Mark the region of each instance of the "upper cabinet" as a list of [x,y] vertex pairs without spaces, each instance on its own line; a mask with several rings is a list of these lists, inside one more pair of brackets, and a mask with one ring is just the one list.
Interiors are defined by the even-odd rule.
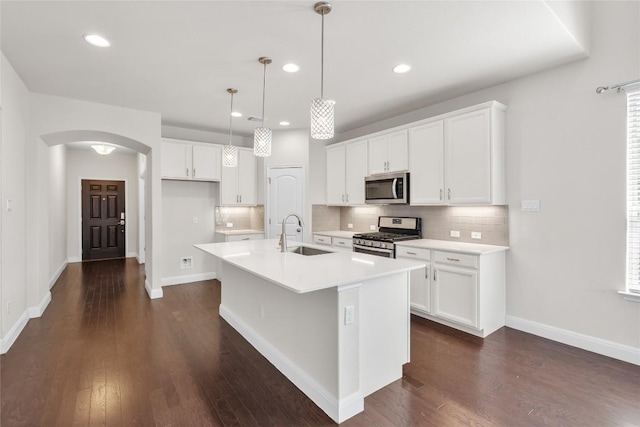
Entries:
[[369,174],[377,174],[390,172],[403,171],[408,169],[408,140],[407,131],[406,129],[373,137],[369,139],[368,152],[368,166]]
[[257,162],[252,150],[243,148],[238,148],[238,163],[237,167],[222,167],[220,190],[220,202],[222,206],[252,206],[256,205],[257,172]]
[[506,106],[494,101],[449,114],[441,119],[410,128],[409,149],[409,170],[411,174],[410,199],[412,205],[501,205],[506,203],[504,172],[504,113]]
[[219,181],[221,178],[220,172],[221,162],[221,150],[220,146],[203,143],[199,144],[167,139],[163,139],[162,144],[161,167],[161,175],[162,179],[184,180]]
[[334,205],[343,206],[352,205],[362,205],[365,203],[364,198],[364,179],[367,174],[367,144],[366,140],[361,140],[352,143],[335,146],[330,146],[326,148],[327,164],[327,205]]

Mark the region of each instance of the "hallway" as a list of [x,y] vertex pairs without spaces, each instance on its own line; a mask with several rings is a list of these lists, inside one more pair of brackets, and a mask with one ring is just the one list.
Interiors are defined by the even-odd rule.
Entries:
[[[217,315],[221,287],[216,280],[164,288],[164,299],[151,301],[145,293],[143,268],[132,259],[70,264],[52,290],[52,301],[42,317],[30,321],[9,352],[0,358],[1,423],[2,427],[94,425],[123,426],[333,426],[332,421]],[[640,425],[640,367],[600,356],[507,328],[503,328],[484,340],[415,317],[412,321],[412,362],[405,367],[405,379],[395,382],[365,399],[365,412],[345,422],[344,426],[550,425],[588,426]]]

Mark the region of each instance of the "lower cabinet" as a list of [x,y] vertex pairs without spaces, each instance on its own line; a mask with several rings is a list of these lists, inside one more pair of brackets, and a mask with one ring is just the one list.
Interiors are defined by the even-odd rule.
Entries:
[[256,240],[260,240],[264,239],[264,233],[254,233],[250,232],[245,234],[234,234],[220,233],[216,233],[216,242],[232,242],[237,241]]
[[353,251],[353,240],[349,238],[332,237],[324,235],[318,234],[313,234],[313,241],[315,244],[322,245],[330,246],[337,249],[342,249],[346,251]]
[[396,245],[396,258],[417,259],[427,262],[427,268],[411,271],[410,296],[411,313],[481,337],[485,337],[505,325],[506,311],[505,276],[505,252],[501,251],[478,255],[467,254],[421,248],[405,247]]

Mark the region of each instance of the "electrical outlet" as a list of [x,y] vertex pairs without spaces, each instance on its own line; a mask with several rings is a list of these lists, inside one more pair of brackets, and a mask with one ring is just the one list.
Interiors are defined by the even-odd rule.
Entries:
[[370,225],[369,227],[371,231],[376,231],[376,226],[374,225]]
[[538,200],[522,200],[521,203],[521,211],[528,212],[539,212],[540,210],[540,201]]
[[348,229],[353,229],[353,225],[352,223],[348,223],[347,225]]
[[353,305],[350,305],[345,307],[345,314],[344,323],[345,325],[349,325],[354,323],[354,313],[355,309]]
[[227,228],[231,228],[233,227],[233,223],[231,222],[227,222],[226,225]]
[[483,238],[481,236],[481,232],[471,232],[471,238],[474,239],[479,239]]
[[180,261],[180,268],[183,269],[189,269],[193,268],[193,261],[192,257],[182,257]]
[[456,230],[451,230],[450,233],[450,237],[460,237],[460,231]]

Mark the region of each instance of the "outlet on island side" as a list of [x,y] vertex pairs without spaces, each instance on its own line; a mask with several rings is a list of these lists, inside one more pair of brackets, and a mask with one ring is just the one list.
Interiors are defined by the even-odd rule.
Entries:
[[188,269],[193,268],[193,258],[191,257],[182,257],[180,260],[180,268],[183,269]]

